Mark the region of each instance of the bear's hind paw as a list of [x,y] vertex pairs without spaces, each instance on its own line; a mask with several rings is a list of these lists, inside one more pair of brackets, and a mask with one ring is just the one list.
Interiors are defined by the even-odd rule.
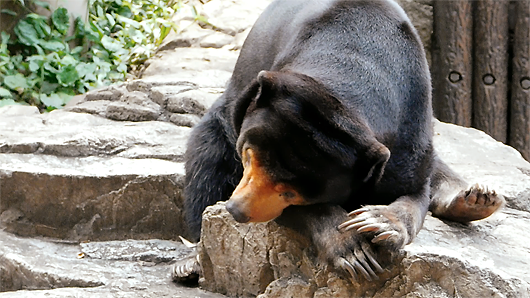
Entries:
[[466,191],[462,191],[444,208],[439,211],[434,215],[438,217],[458,222],[466,223],[471,221],[483,219],[491,215],[506,203],[504,197],[498,194],[493,190],[489,190],[485,187],[475,184]]
[[183,284],[196,284],[202,272],[199,261],[199,256],[196,252],[190,256],[186,258],[175,263],[172,269],[171,275],[173,281]]

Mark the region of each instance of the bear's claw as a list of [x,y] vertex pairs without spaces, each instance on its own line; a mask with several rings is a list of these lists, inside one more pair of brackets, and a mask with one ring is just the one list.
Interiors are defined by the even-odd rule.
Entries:
[[372,239],[372,243],[377,243],[387,239],[391,237],[398,237],[399,235],[399,233],[395,231],[387,231],[378,235]]
[[355,254],[345,258],[341,257],[337,259],[335,263],[336,267],[340,267],[349,273],[353,282],[357,282],[359,274],[365,277],[368,281],[377,280],[379,279],[377,273],[381,273],[385,271],[383,269],[375,259],[371,250],[370,246],[366,243],[361,243],[361,250],[356,249],[352,252]]
[[356,231],[361,234],[368,234],[369,237],[372,237],[371,242],[374,243],[386,242],[393,247],[400,248],[406,243],[406,232],[404,231],[400,233],[399,224],[394,220],[389,219],[392,218],[396,218],[392,213],[388,206],[366,206],[351,212],[347,215],[354,218],[347,220],[338,226],[339,230],[346,231],[354,229]]

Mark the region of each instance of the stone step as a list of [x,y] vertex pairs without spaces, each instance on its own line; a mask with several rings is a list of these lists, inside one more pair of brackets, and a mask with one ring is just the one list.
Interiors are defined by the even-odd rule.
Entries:
[[128,297],[185,297],[220,298],[225,296],[218,294],[210,293],[203,290],[178,285],[170,281],[171,260],[178,260],[190,252],[181,242],[161,240],[136,240],[80,243],[82,244],[18,237],[0,230],[0,297]]
[[5,107],[0,109],[0,209],[0,223],[7,231],[26,236],[45,236],[73,240],[145,239],[150,238],[175,239],[178,235],[187,236],[182,214],[183,159],[186,137],[191,129],[164,122],[117,122],[93,115],[59,111],[40,115],[31,107]]

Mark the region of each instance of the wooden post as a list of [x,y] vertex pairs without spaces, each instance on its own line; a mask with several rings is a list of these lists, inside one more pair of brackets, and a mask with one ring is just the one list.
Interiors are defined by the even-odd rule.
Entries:
[[474,25],[474,59],[473,82],[473,126],[484,131],[497,140],[503,142],[507,142],[508,80],[508,57],[509,26],[508,22],[509,0],[481,0],[475,2]]
[[433,97],[433,106],[435,115],[439,120],[469,127],[472,123],[472,42],[473,29],[472,4],[470,0],[460,0],[456,1],[433,1],[434,23],[432,61]]
[[513,58],[513,70],[511,90],[511,115],[509,144],[518,150],[522,154],[525,159],[530,160],[530,1],[515,1],[515,15],[516,21],[514,33]]

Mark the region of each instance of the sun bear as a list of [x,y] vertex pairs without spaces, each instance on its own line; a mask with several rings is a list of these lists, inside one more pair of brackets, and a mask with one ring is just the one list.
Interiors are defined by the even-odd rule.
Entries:
[[[478,186],[470,187],[439,159],[433,149],[432,136],[431,78],[423,47],[417,33],[403,10],[392,0],[276,0],[266,9],[257,21],[245,42],[226,90],[192,131],[186,153],[185,214],[193,240],[199,240],[202,210],[218,201],[228,200],[226,207],[237,222],[261,222],[274,220],[310,237],[320,257],[352,277],[362,276],[371,281],[382,269],[373,248],[395,252],[412,241],[421,228],[428,209],[435,216],[461,222],[476,220],[489,216],[503,204],[503,197]],[[177,266],[176,280],[186,274],[186,268]]]

